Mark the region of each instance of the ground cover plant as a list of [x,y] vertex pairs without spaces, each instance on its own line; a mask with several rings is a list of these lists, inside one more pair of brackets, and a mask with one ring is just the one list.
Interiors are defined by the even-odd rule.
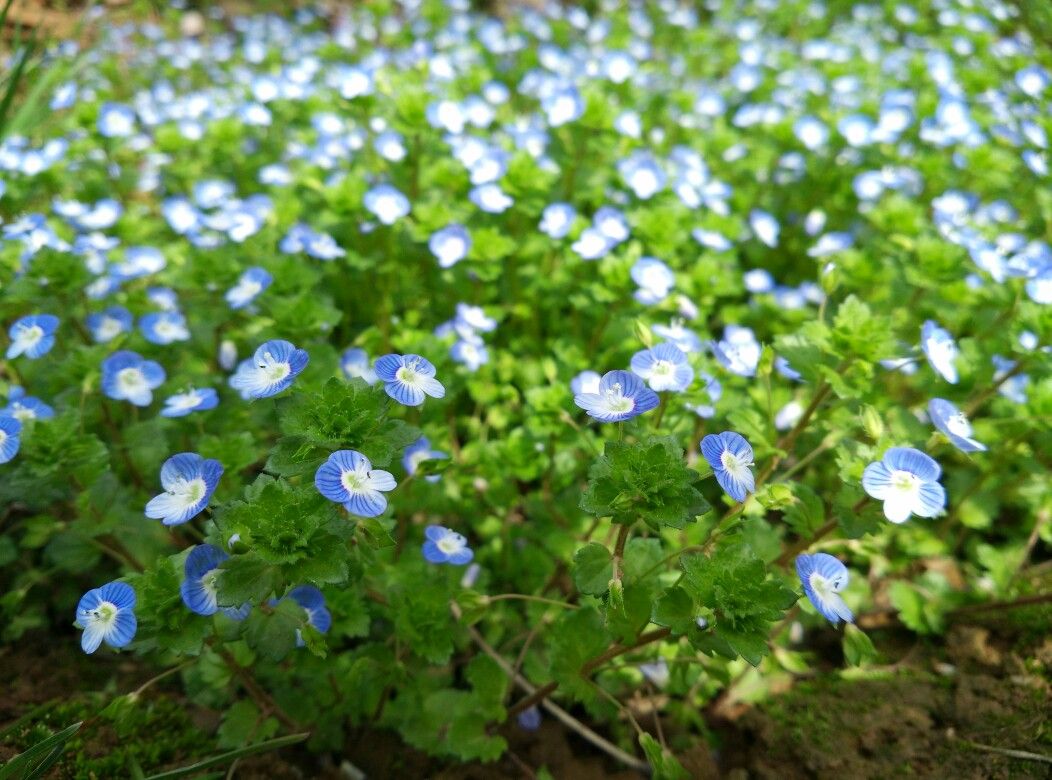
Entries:
[[[1014,702],[1026,713],[964,743],[1006,762],[996,769],[1040,776],[1052,752],[1048,723],[1052,420],[1052,189],[1049,176],[1052,58],[1037,10],[1004,2],[669,1],[472,9],[466,3],[414,2],[267,12],[170,9],[91,15],[84,42],[54,42],[10,102],[23,118],[0,139],[0,585],[0,632],[12,674],[0,699],[0,776],[179,776],[251,766],[249,755],[299,744],[294,760],[316,772],[365,745],[434,762],[377,768],[375,776],[433,776],[436,767],[483,766],[483,776],[560,774],[518,756],[523,733],[569,734],[572,751],[665,779],[704,775],[697,756],[734,752],[718,725],[767,700],[771,715],[809,724],[785,734],[756,726],[758,744],[779,753],[821,736],[820,759],[800,758],[810,773],[869,771],[833,762],[836,701],[861,702],[875,689],[968,730],[985,701]],[[991,630],[1017,664],[999,687],[984,682],[955,699],[937,676],[904,679],[909,658],[890,637],[921,643],[944,678],[979,657]],[[63,703],[28,708],[17,671],[64,681]],[[896,770],[939,773],[930,747],[890,754]],[[81,749],[92,729],[106,731],[106,751]],[[962,623],[1001,618],[981,636]],[[764,765],[760,776],[795,776]]]

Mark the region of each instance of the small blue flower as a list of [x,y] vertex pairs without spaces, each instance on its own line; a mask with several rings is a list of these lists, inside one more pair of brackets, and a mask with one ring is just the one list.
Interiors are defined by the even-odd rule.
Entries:
[[954,362],[958,353],[957,345],[950,333],[931,320],[927,320],[922,326],[921,341],[921,348],[933,369],[949,383],[956,384],[958,380],[958,373]]
[[780,375],[792,381],[802,381],[802,375],[791,366],[787,358],[783,356],[777,356],[774,361],[774,367]]
[[[321,633],[326,633],[330,630],[332,622],[331,614],[327,608],[323,594],[317,587],[310,585],[302,585],[290,590],[286,597],[290,599],[304,609],[308,624]],[[301,635],[301,632],[298,628],[296,632],[297,646],[305,646]]]
[[514,204],[514,200],[503,191],[498,184],[490,183],[474,187],[469,193],[469,198],[478,208],[487,213],[497,214],[502,213]]
[[168,397],[165,401],[165,407],[160,413],[162,417],[174,418],[186,416],[195,411],[203,411],[215,408],[218,404],[218,394],[213,388],[205,388],[197,389],[191,388],[186,392]]
[[541,712],[537,706],[533,705],[521,712],[517,717],[517,721],[520,728],[529,731],[536,731],[540,726],[542,719]]
[[292,343],[284,340],[270,340],[258,347],[252,358],[242,361],[236,372],[229,380],[230,386],[239,391],[244,400],[271,397],[287,389],[308,364],[309,356],[305,350],[296,348]]
[[218,612],[222,612],[234,620],[243,620],[252,608],[248,602],[240,607],[219,607],[217,600],[217,580],[221,564],[229,558],[228,554],[216,546],[209,544],[202,544],[194,547],[187,556],[184,563],[184,578],[180,585],[180,594],[184,603],[189,610],[199,615],[210,616]]
[[760,209],[755,209],[749,213],[749,221],[751,229],[757,238],[764,244],[769,247],[773,248],[777,246],[779,237],[780,227],[778,220],[771,214]]
[[385,225],[391,225],[399,219],[407,215],[410,210],[410,204],[405,195],[395,188],[389,185],[383,184],[374,187],[365,193],[364,200],[365,208],[377,217],[379,221]]
[[703,344],[697,334],[684,326],[682,320],[673,319],[669,325],[656,324],[651,326],[651,330],[660,337],[669,341],[682,351],[686,353],[700,352]]
[[429,562],[439,564],[465,565],[473,559],[474,554],[468,545],[466,538],[460,534],[446,527],[434,525],[428,525],[425,530],[426,540],[422,547],[423,557]]
[[972,428],[966,416],[952,403],[944,399],[934,398],[929,402],[928,411],[933,425],[948,438],[953,445],[963,452],[986,451],[987,447],[979,442],[972,438]]
[[817,553],[812,555],[802,554],[796,558],[796,570],[807,597],[820,614],[836,626],[841,619],[849,623],[854,622],[854,616],[839,594],[849,584],[849,572],[843,563],[831,555],[824,553]]
[[450,347],[450,354],[453,360],[459,364],[464,365],[469,371],[474,372],[490,361],[487,348],[480,338],[476,337],[460,339]]
[[992,361],[995,368],[994,381],[999,383],[999,393],[1006,398],[1017,404],[1026,404],[1028,399],[1027,394],[1027,389],[1030,379],[1029,375],[1024,373],[1016,374],[1005,379],[1005,376],[1016,368],[1017,362],[999,355],[992,355]]
[[109,138],[117,138],[129,136],[134,132],[136,115],[133,109],[123,104],[106,102],[100,105],[97,120],[97,129],[101,136]]
[[701,443],[701,452],[712,468],[718,483],[735,501],[744,502],[748,494],[755,491],[754,476],[750,468],[753,464],[753,450],[745,438],[738,433],[728,431],[705,436]]
[[185,318],[181,313],[174,311],[164,311],[147,314],[140,318],[139,325],[141,331],[146,340],[154,344],[165,345],[180,341],[189,340],[190,334],[187,328]]
[[204,458],[197,453],[179,453],[167,459],[163,465],[160,474],[162,486],[166,492],[159,494],[149,501],[145,508],[145,516],[152,519],[161,519],[164,525],[169,526],[186,523],[206,507],[223,472],[223,467],[217,460]]
[[251,267],[241,274],[236,285],[226,292],[225,298],[230,307],[235,310],[241,309],[250,304],[260,294],[270,286],[273,280],[272,275],[264,269],[259,267]]
[[659,688],[663,688],[668,685],[670,678],[670,670],[667,662],[664,657],[658,657],[655,661],[647,663],[640,664],[639,668],[644,677],[651,683]]
[[715,377],[703,372],[699,372],[698,378],[703,386],[705,392],[708,396],[709,403],[684,403],[685,407],[699,416],[704,419],[710,418],[715,416],[716,412],[714,405],[719,401],[722,396],[722,385]]
[[8,405],[0,410],[0,417],[13,417],[23,423],[32,420],[41,420],[53,418],[55,414],[54,409],[49,405],[37,398],[26,395],[24,389],[18,386],[11,386],[8,395]]
[[370,365],[368,354],[360,348],[347,348],[341,358],[341,368],[346,378],[360,378],[370,385],[375,384],[377,377],[375,372]]
[[651,198],[658,192],[663,189],[666,183],[666,175],[651,153],[643,151],[638,151],[618,162],[617,167],[620,176],[633,191],[636,197],[643,200]]
[[562,239],[569,233],[576,215],[575,209],[569,203],[557,202],[549,205],[543,211],[539,229],[553,239]]
[[577,89],[572,86],[567,86],[551,93],[542,102],[542,107],[545,112],[549,126],[556,127],[574,121],[582,116],[585,108],[584,101]]
[[383,493],[394,489],[397,483],[390,472],[374,469],[368,458],[355,450],[340,450],[333,453],[318,469],[315,476],[315,485],[323,497],[342,505],[349,513],[362,517],[377,517],[387,509],[387,500]]
[[136,597],[134,589],[125,583],[115,581],[89,591],[81,597],[76,610],[75,625],[83,630],[81,646],[85,653],[93,654],[103,642],[114,648],[123,648],[131,642],[137,630],[137,622],[134,612]]
[[585,392],[576,394],[574,398],[575,404],[586,411],[590,416],[602,422],[620,422],[640,415],[656,407],[660,401],[657,394],[646,386],[635,374],[621,370],[606,372],[600,381],[597,393]]
[[732,373],[741,376],[750,377],[754,376],[758,365],[762,349],[753,332],[750,328],[733,325],[727,325],[724,330],[724,336],[722,340],[710,344],[714,355],[719,363]]
[[864,471],[862,479],[863,488],[868,495],[883,502],[883,509],[886,519],[897,524],[903,523],[913,514],[928,518],[936,516],[944,509],[946,501],[945,490],[937,481],[941,473],[938,463],[926,454],[915,449],[906,447],[894,447],[888,449],[881,460],[868,465]]
[[675,278],[671,269],[661,260],[651,257],[641,257],[631,268],[630,275],[639,287],[635,294],[635,298],[641,303],[648,305],[659,303],[666,297],[675,285]]
[[86,318],[86,323],[96,343],[105,343],[131,330],[133,322],[133,316],[128,310],[120,306],[111,306],[101,313],[93,313]]
[[106,396],[115,400],[126,400],[137,406],[148,406],[152,401],[152,390],[164,382],[166,377],[164,370],[157,362],[145,360],[135,352],[120,350],[107,357],[102,364],[101,388]]
[[451,224],[434,232],[429,239],[429,249],[436,258],[441,268],[449,268],[466,257],[472,245],[470,234],[461,224]]
[[6,463],[13,459],[17,453],[20,447],[20,439],[23,425],[16,417],[0,416],[0,464]]
[[[407,474],[414,475],[422,462],[429,460],[440,460],[447,459],[448,455],[444,452],[432,450],[429,439],[422,435],[417,441],[409,445],[404,451],[402,459],[402,464]],[[432,483],[440,480],[440,475],[433,474],[425,477],[425,480]]]
[[402,355],[398,354],[389,354],[378,358],[375,364],[376,375],[384,383],[386,393],[398,402],[408,406],[418,406],[424,403],[425,397],[442,398],[445,394],[445,388],[435,377],[436,370],[433,364],[421,356],[413,354]]
[[650,349],[637,352],[631,359],[631,370],[649,383],[651,389],[658,392],[665,391],[682,392],[690,385],[694,377],[694,371],[688,362],[686,354],[673,344],[667,342],[663,342]]
[[50,351],[54,345],[55,339],[54,334],[59,324],[58,317],[48,314],[41,315],[30,315],[20,318],[11,326],[8,332],[12,342],[6,353],[6,359],[12,359],[24,354],[31,359],[38,359]]
[[589,370],[585,370],[576,375],[571,381],[570,386],[572,392],[576,395],[584,393],[598,394],[602,377],[597,372]]

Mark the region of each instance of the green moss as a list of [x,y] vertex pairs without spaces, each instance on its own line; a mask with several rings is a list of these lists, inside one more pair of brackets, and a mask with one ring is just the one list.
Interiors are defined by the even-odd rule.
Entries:
[[58,776],[90,780],[127,776],[132,760],[145,770],[155,770],[168,765],[185,763],[191,758],[208,753],[213,749],[212,739],[193,724],[183,706],[169,697],[133,702],[125,697],[107,706],[103,697],[85,695],[55,703],[6,738],[4,744],[19,753],[75,722],[82,721],[84,725],[69,744],[57,767]]

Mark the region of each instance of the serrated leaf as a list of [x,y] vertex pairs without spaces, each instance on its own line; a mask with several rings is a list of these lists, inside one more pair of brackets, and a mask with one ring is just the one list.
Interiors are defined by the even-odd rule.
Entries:
[[601,595],[607,591],[612,575],[612,555],[605,545],[593,542],[579,549],[574,556],[573,576],[575,584],[580,592],[590,595]]

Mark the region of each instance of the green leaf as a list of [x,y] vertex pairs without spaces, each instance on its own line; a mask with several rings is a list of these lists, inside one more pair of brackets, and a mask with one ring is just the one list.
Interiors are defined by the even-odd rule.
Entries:
[[921,634],[934,634],[942,630],[942,617],[936,606],[932,604],[912,584],[902,581],[896,581],[888,588],[888,596],[892,606],[899,611],[899,617],[903,624],[915,632]]
[[672,437],[648,436],[637,443],[607,442],[604,454],[592,466],[589,472],[589,483],[580,503],[581,509],[597,516],[610,516],[615,523],[632,523],[640,519],[656,530],[664,527],[683,528],[711,509],[696,486],[700,481],[699,475],[685,465],[682,450]]
[[317,393],[298,393],[282,400],[279,407],[282,431],[295,439],[283,448],[276,463],[287,467],[288,461],[306,468],[308,457],[317,457],[318,452],[302,450],[303,444],[324,450],[355,449],[370,459],[374,466],[383,467],[420,436],[420,431],[400,421],[387,418],[390,402],[381,385],[371,386],[357,378],[348,382],[333,378]]
[[690,595],[684,588],[676,586],[663,593],[654,604],[651,619],[656,624],[670,628],[675,636],[681,635],[689,632],[696,624],[696,611],[694,602]]
[[579,549],[574,556],[573,579],[579,591],[586,594],[598,596],[606,592],[613,574],[612,569],[612,555],[605,545],[593,542]]
[[810,538],[825,522],[825,508],[821,499],[814,490],[802,483],[794,483],[792,487],[794,501],[784,511],[785,520],[795,533],[802,538]]
[[584,664],[607,649],[612,638],[604,626],[604,620],[595,609],[585,607],[577,610],[566,611],[552,627],[549,643],[549,657],[550,671],[553,679],[559,682],[562,690],[575,697],[587,699],[594,696],[594,692],[580,673]]
[[845,658],[851,666],[860,666],[873,661],[877,658],[877,652],[870,638],[852,623],[847,623],[843,638],[843,650]]
[[272,596],[281,585],[280,569],[252,553],[231,557],[222,564],[217,579],[217,597],[220,605],[235,607],[245,603],[258,604]]
[[268,739],[275,734],[279,726],[278,720],[272,718],[262,719],[260,711],[250,699],[235,701],[226,711],[217,734],[217,745],[222,748],[233,748]]
[[687,771],[671,752],[663,748],[653,736],[647,733],[639,735],[639,742],[651,767],[653,780],[689,780],[690,775]]
[[296,633],[306,622],[306,611],[291,599],[285,598],[269,609],[254,609],[245,620],[243,624],[243,634],[249,646],[262,657],[275,662],[281,660],[296,647]]
[[697,555],[684,556],[681,560],[683,575],[681,584],[699,605],[713,614],[711,622],[714,633],[738,654],[751,664],[757,665],[768,652],[767,641],[771,626],[783,617],[785,611],[796,602],[798,595],[768,573],[764,564],[749,547],[738,540],[729,539],[715,549],[711,556]]

